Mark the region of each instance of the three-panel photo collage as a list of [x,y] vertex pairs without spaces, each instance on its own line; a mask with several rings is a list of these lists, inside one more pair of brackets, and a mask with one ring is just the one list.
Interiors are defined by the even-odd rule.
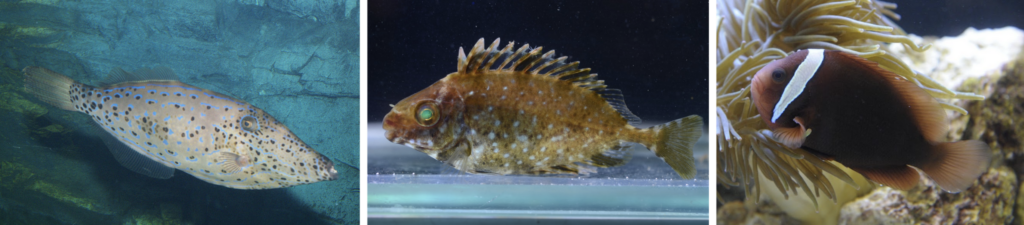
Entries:
[[181,0],[177,1],[29,0],[0,2],[0,164],[0,224],[769,224],[1024,224],[1024,109],[1024,5],[1021,1],[803,0],[484,0]]

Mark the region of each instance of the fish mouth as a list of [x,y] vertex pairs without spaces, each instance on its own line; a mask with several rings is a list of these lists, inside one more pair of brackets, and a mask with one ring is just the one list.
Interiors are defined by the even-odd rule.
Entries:
[[328,168],[329,168],[327,172],[328,172],[328,180],[336,180],[337,178],[337,172],[334,166],[334,165],[333,161],[329,160],[327,160]]
[[394,131],[397,129],[398,122],[394,119],[398,116],[395,116],[393,112],[387,114],[383,122],[383,128],[385,131],[385,137],[390,141],[394,143],[398,143],[396,139],[397,139],[397,132]]

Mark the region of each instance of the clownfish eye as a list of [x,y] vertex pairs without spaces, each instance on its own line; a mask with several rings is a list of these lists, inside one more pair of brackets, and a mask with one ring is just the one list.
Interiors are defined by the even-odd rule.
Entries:
[[242,129],[247,131],[254,132],[258,130],[258,127],[256,119],[252,117],[248,116],[245,116],[241,121],[241,123]]
[[781,83],[785,82],[785,71],[783,71],[780,67],[779,69],[775,69],[772,73],[772,77],[773,81],[778,82],[776,83]]
[[416,110],[414,115],[417,122],[422,126],[431,126],[437,123],[440,113],[437,106],[434,102],[430,101],[427,101],[420,103]]

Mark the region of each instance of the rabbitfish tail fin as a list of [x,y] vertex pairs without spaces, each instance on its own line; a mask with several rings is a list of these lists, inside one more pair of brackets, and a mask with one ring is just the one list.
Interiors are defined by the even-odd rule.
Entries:
[[942,189],[952,192],[959,192],[971,186],[978,177],[988,169],[991,156],[991,153],[988,146],[983,142],[975,140],[970,140],[966,141],[941,143],[933,146],[933,151],[936,155],[935,159],[919,167],[936,182]]
[[25,91],[32,94],[39,99],[61,109],[68,110],[77,110],[71,100],[70,92],[75,81],[68,77],[59,73],[40,67],[31,66],[23,69],[25,76]]
[[656,140],[653,146],[647,146],[658,156],[668,163],[682,178],[689,179],[694,178],[696,174],[695,163],[692,150],[696,142],[703,134],[703,119],[697,115],[692,115],[650,128],[656,131]]

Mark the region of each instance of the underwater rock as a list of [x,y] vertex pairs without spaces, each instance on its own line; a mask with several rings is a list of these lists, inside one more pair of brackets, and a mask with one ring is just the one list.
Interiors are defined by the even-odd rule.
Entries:
[[358,0],[300,0],[296,1],[290,0],[255,0],[251,1],[241,0],[239,2],[243,4],[248,4],[264,6],[290,13],[298,17],[306,18],[318,22],[333,22],[353,18],[353,14],[356,14],[355,19],[358,19],[358,10],[352,11],[358,6]]
[[1000,72],[1004,64],[1016,58],[1024,45],[1024,31],[1014,27],[1006,27],[995,29],[982,29],[968,28],[961,35],[952,37],[922,37],[911,34],[909,38],[915,42],[924,45],[932,45],[928,51],[914,51],[898,43],[887,45],[890,54],[908,64],[911,68],[928,75],[946,87],[958,87],[964,80],[974,77],[985,76]]
[[734,201],[726,204],[719,208],[717,214],[717,224],[726,225],[770,224],[804,224],[799,220],[789,216],[781,207],[773,202],[769,199],[759,201],[754,207],[748,209],[744,202]]
[[920,185],[910,190],[903,192],[887,187],[882,187],[867,195],[847,204],[842,208],[839,224],[915,224],[919,223],[932,224],[1005,224],[1013,219],[1017,180],[1016,174],[1007,166],[1001,166],[996,168],[992,168],[979,179],[979,183],[959,193],[951,193],[940,190],[930,179],[923,179],[927,185]]

